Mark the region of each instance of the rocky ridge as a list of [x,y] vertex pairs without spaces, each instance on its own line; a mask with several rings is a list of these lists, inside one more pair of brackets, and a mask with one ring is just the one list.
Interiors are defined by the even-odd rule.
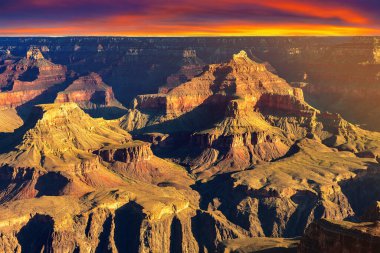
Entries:
[[0,94],[0,108],[14,108],[30,101],[47,91],[52,86],[65,82],[67,70],[65,66],[55,64],[45,59],[39,49],[31,47],[25,57],[13,63],[6,64],[3,66],[4,70],[0,75],[0,87],[2,91]]

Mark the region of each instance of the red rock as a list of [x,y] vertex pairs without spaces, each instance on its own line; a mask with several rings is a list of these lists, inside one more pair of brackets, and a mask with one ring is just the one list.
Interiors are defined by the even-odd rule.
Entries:
[[40,95],[52,86],[58,84],[63,83],[66,79],[66,67],[61,65],[57,65],[43,58],[43,56],[39,49],[31,48],[27,53],[26,57],[14,63],[6,65],[4,72],[0,74],[0,87],[8,91],[0,92],[0,108],[13,108],[23,104],[35,98]]
[[97,106],[121,106],[115,97],[111,87],[104,83],[102,79],[99,75],[95,73],[91,73],[91,74],[81,77],[73,82],[65,91],[59,92],[55,101],[57,103],[74,102],[85,108]]

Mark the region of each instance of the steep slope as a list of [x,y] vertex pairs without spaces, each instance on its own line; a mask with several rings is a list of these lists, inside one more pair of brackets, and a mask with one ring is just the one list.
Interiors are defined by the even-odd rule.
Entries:
[[[304,230],[314,219],[325,218],[340,220],[360,215],[354,207],[354,199],[366,193],[364,189],[355,192],[355,196],[348,195],[344,183],[361,174],[372,173],[367,166],[374,160],[370,159],[366,160],[355,157],[351,152],[337,152],[314,140],[304,139],[293,148],[297,152],[288,157],[274,162],[257,165],[252,169],[231,174],[222,179],[217,177],[212,181],[204,185],[200,185],[200,193],[208,191],[209,199],[204,199],[204,205],[219,209],[232,221],[245,227],[254,235],[261,235],[279,237],[290,237],[302,235]],[[378,190],[376,186],[370,186],[374,197]],[[364,206],[369,204],[364,200],[360,203]],[[217,188],[224,183],[223,190]],[[373,170],[379,170],[378,165]],[[218,189],[213,193],[214,188]]]
[[16,110],[11,108],[9,109],[0,109],[0,133],[11,132],[18,128],[23,124],[23,120],[19,117]]
[[104,83],[100,75],[93,72],[88,75],[82,76],[77,79],[67,87],[64,91],[58,92],[55,102],[56,103],[75,102],[83,109],[93,117],[102,117],[106,119],[114,119],[119,117],[125,114],[126,108],[116,99],[111,87]]

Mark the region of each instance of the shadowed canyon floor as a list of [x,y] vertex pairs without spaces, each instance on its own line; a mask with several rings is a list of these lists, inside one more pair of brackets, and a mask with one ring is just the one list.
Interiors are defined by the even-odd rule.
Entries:
[[[177,63],[182,66],[177,74],[168,76],[166,85],[160,86],[159,93],[138,95],[128,105],[123,106],[99,74],[90,69],[84,74],[54,63],[46,58],[40,48],[30,47],[25,57],[3,55],[4,70],[0,75],[3,99],[0,114],[0,251],[7,252],[298,252],[375,252],[379,249],[380,153],[380,133],[365,130],[345,120],[341,115],[316,109],[305,101],[303,91],[298,84],[291,84],[277,75],[271,64],[251,59],[245,50],[235,54],[223,63],[205,65],[191,49],[183,53],[184,60]],[[15,86],[21,91],[25,96],[15,95]]]

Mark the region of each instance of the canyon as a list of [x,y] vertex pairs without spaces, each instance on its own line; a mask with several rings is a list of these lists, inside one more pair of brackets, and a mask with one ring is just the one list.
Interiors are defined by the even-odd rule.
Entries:
[[[376,85],[372,74],[379,70],[375,38],[231,38],[223,40],[216,38],[82,38],[1,38],[0,105],[0,252],[267,252],[377,252],[379,248],[380,132],[367,130],[377,128],[376,122],[363,126],[349,122],[344,115],[356,119],[356,123],[369,122],[377,113],[361,118],[340,109],[355,97],[368,104],[372,102],[356,96],[360,91]],[[354,77],[363,85],[355,87],[354,80],[349,85],[340,71],[332,80],[330,66],[355,66],[360,71],[369,71]],[[340,106],[327,104],[338,94],[342,97]],[[318,55],[324,55],[316,64],[312,62]],[[317,63],[322,67],[317,70],[313,68]],[[288,70],[301,64],[302,68]],[[331,82],[322,85],[327,78]]]

